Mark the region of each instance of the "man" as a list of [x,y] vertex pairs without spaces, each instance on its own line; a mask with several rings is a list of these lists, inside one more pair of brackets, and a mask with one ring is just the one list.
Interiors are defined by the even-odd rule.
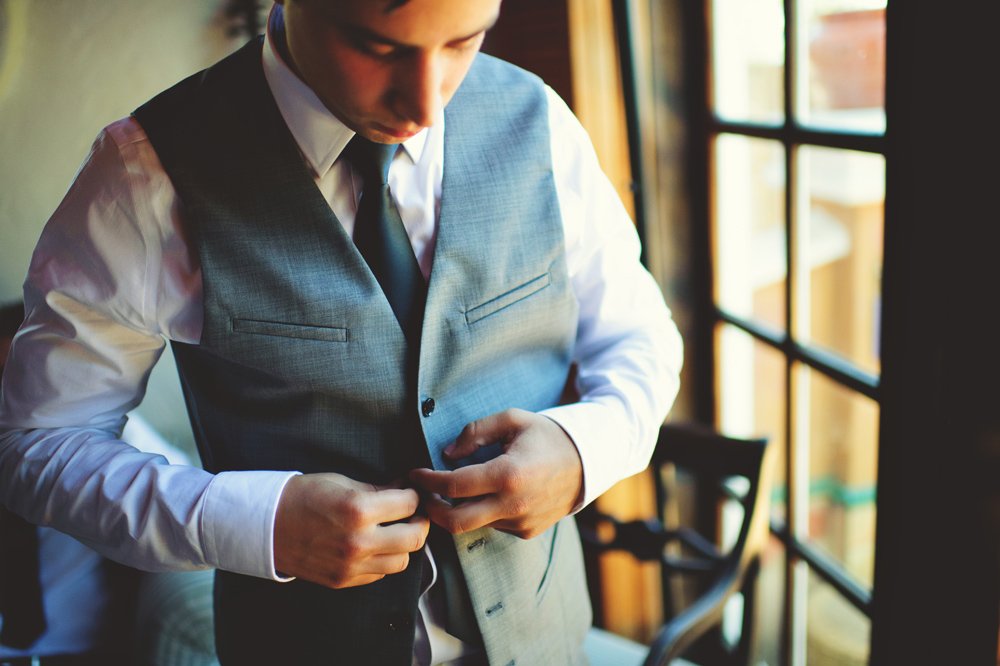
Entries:
[[[272,14],[267,37],[170,90],[105,130],[39,243],[26,284],[29,316],[12,352],[15,371],[3,392],[0,447],[3,502],[30,518],[45,519],[118,559],[151,568],[216,568],[216,641],[222,663],[579,664],[590,617],[573,521],[565,517],[644,464],[676,389],[681,345],[654,283],[638,264],[635,233],[598,166],[585,135],[561,101],[534,77],[476,53],[500,9],[500,0],[284,0]],[[176,469],[131,451],[116,440],[124,411],[137,402],[163,342],[171,339],[206,473]],[[557,406],[572,360],[579,364],[579,403]],[[27,365],[47,368],[43,378],[28,376]]]
[[[31,662],[31,657],[65,666],[210,666],[215,662],[212,628],[210,579],[206,580],[202,572],[143,573],[107,560],[71,537],[50,528],[30,526],[0,506],[0,666]],[[190,465],[188,456],[167,442],[138,415],[132,415],[121,438],[139,450],[164,456],[171,464]],[[25,315],[22,303],[0,307],[0,374],[2,378],[11,342]]]

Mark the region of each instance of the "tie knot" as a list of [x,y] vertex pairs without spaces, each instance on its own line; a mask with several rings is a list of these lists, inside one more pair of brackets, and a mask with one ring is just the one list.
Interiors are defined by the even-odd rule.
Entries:
[[344,150],[345,155],[360,172],[366,183],[376,183],[380,186],[387,183],[389,166],[397,151],[398,144],[384,144],[376,143],[364,138],[357,133]]

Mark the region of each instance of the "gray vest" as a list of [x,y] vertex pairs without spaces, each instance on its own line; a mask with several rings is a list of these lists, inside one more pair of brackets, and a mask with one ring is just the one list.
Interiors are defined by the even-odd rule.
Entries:
[[[562,228],[552,174],[545,91],[536,77],[481,54],[446,110],[445,162],[438,235],[418,357],[412,353],[379,285],[319,191],[267,87],[261,64],[261,42],[256,40],[228,58],[163,93],[135,112],[178,192],[202,266],[204,327],[200,345],[173,344],[181,379],[204,466],[211,471],[265,469],[340,473],[365,482],[387,482],[419,466],[448,467],[440,453],[468,422],[513,406],[535,412],[557,404],[566,378],[577,326],[577,305],[568,280]],[[216,640],[223,663],[410,664],[422,557],[413,557],[407,571],[366,586],[335,591],[300,580],[284,584],[223,572],[216,574]],[[578,664],[590,615],[575,524],[568,518],[529,542],[485,528],[454,539],[490,664]]]

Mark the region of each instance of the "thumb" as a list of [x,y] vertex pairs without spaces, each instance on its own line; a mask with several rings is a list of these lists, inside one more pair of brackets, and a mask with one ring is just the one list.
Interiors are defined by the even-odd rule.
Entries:
[[471,455],[481,448],[500,442],[506,443],[514,439],[523,428],[525,424],[521,417],[521,410],[511,409],[476,420],[466,425],[455,441],[443,450],[444,455],[451,459],[459,459]]

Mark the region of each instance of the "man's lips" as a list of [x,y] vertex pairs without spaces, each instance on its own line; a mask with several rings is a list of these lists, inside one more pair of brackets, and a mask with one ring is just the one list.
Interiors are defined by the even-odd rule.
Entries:
[[402,130],[394,129],[375,122],[374,126],[376,130],[384,134],[397,138],[405,140],[414,136],[420,131],[418,130]]

